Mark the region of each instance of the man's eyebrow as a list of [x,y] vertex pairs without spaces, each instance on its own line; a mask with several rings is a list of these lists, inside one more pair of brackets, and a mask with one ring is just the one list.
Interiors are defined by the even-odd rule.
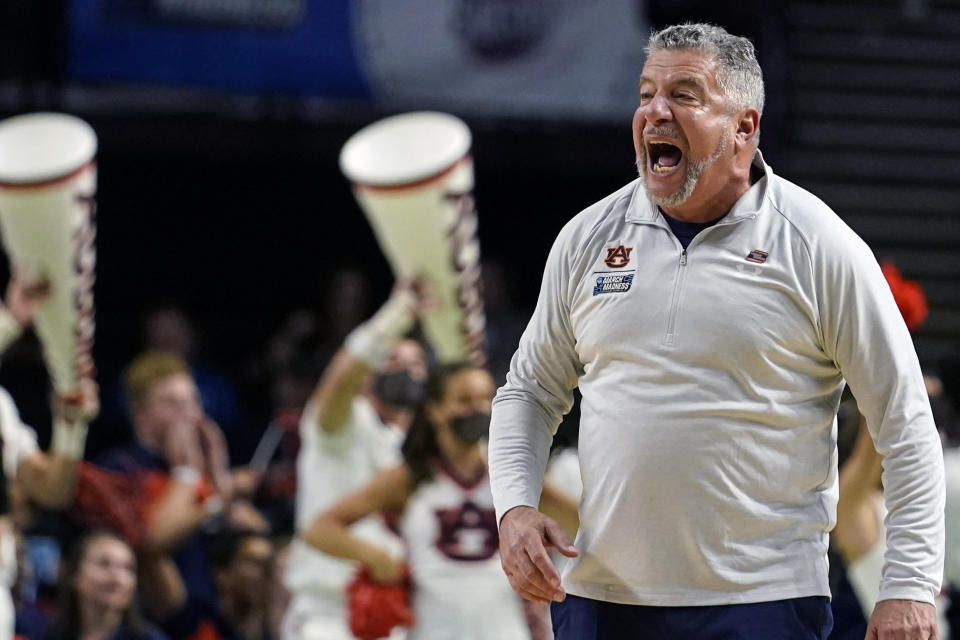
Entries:
[[701,91],[705,91],[706,89],[705,85],[700,79],[693,76],[685,76],[676,80],[675,83],[682,86],[690,86]]

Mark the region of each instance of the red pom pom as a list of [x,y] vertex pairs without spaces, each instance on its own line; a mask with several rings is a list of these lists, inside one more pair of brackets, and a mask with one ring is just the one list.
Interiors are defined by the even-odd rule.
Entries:
[[881,265],[882,271],[890,287],[897,305],[909,330],[913,331],[920,327],[928,315],[928,306],[923,289],[917,282],[903,279],[898,269],[891,262],[886,262]]
[[402,581],[396,584],[382,584],[373,580],[369,572],[365,567],[361,567],[347,588],[350,629],[354,636],[361,640],[375,640],[389,636],[395,626],[410,626],[415,622],[410,603],[411,584],[408,573]]

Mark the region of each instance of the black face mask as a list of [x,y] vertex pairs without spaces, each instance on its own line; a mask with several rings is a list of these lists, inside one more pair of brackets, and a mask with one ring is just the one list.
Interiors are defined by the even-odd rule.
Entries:
[[377,397],[387,403],[398,407],[411,408],[416,408],[424,398],[426,389],[426,382],[422,380],[415,380],[406,369],[394,372],[381,374],[374,379],[373,390]]
[[459,438],[466,443],[473,444],[488,437],[491,418],[489,413],[476,412],[471,414],[451,418],[449,422],[451,428],[457,436]]

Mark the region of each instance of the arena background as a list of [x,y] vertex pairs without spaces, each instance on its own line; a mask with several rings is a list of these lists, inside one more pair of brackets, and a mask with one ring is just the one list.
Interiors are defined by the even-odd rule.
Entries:
[[[446,110],[463,118],[472,128],[483,258],[497,261],[505,294],[502,322],[515,329],[532,311],[545,255],[559,228],[576,212],[635,177],[630,129],[643,42],[649,27],[681,20],[711,20],[754,39],[764,68],[768,92],[761,147],[776,171],[821,196],[869,242],[880,259],[890,259],[925,288],[931,314],[915,338],[923,365],[939,372],[956,399],[960,312],[960,1],[892,0],[869,2],[736,2],[609,0],[272,0],[263,2],[203,0],[5,0],[0,5],[0,116],[43,110],[69,111],[90,121],[100,137],[96,358],[106,393],[142,344],[142,319],[153,308],[174,303],[187,311],[202,341],[201,359],[233,380],[244,403],[244,441],[255,442],[274,409],[261,363],[269,340],[295,309],[310,309],[322,318],[330,308],[334,274],[352,268],[370,283],[364,306],[371,312],[387,293],[393,278],[336,162],[341,145],[360,127],[384,115],[420,108]],[[45,440],[49,418],[36,342],[27,341],[5,356],[0,377]],[[111,443],[126,426],[120,414],[107,412],[91,432],[91,452]]]

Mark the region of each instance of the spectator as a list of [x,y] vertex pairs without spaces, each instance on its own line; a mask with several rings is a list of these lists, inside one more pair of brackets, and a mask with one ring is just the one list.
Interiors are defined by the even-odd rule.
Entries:
[[100,466],[135,477],[142,477],[147,474],[162,474],[166,481],[152,506],[145,537],[145,548],[153,553],[171,553],[186,585],[190,597],[212,602],[216,600],[214,585],[208,571],[200,528],[221,513],[228,521],[243,527],[266,528],[266,523],[245,498],[236,493],[222,433],[203,411],[197,388],[185,362],[174,355],[154,352],[141,355],[127,369],[124,381],[130,405],[135,438],[103,455],[98,461]]
[[88,533],[77,543],[75,552],[64,568],[61,584],[61,602],[59,610],[43,636],[44,640],[166,640],[166,636],[145,623],[138,610],[135,598],[137,586],[137,562],[132,548],[120,536],[104,531]]
[[228,531],[219,535],[212,541],[210,555],[211,567],[219,596],[215,603],[189,601],[183,588],[175,588],[177,612],[164,625],[174,640],[272,640],[269,615],[271,573],[274,557],[274,547],[269,538],[262,533],[254,531]]
[[[142,352],[165,353],[181,359],[188,365],[205,411],[227,436],[231,458],[241,460],[247,459],[256,443],[257,434],[251,430],[245,421],[239,395],[234,384],[227,375],[201,357],[200,340],[197,330],[185,312],[178,306],[168,305],[155,308],[144,316],[142,327]],[[126,419],[130,412],[129,404],[122,380],[115,377],[106,386],[104,394],[104,410],[103,421],[109,424],[112,432],[122,432],[127,426]],[[116,438],[108,442],[96,442],[92,445],[111,446],[118,442]]]
[[[205,411],[226,432],[231,447],[239,440],[249,441],[254,438],[245,432],[238,393],[228,376],[200,358],[200,345],[196,329],[184,311],[176,306],[165,306],[155,310],[148,315],[144,323],[144,350],[173,354],[188,363]],[[246,449],[236,453],[248,453]],[[246,457],[237,455],[239,460]]]

